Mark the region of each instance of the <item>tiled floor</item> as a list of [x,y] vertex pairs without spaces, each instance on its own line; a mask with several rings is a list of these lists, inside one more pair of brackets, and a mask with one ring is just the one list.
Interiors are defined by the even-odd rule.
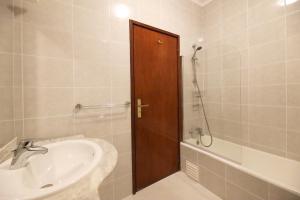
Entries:
[[188,178],[183,172],[179,172],[166,178],[152,185],[137,193],[136,195],[128,197],[122,200],[187,200],[191,199],[198,200],[222,200],[204,188],[199,184]]

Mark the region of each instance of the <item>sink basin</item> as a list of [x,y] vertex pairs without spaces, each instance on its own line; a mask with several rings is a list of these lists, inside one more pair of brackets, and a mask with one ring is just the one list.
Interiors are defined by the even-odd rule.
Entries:
[[23,168],[15,170],[10,170],[9,168],[11,160],[8,160],[0,165],[0,200],[29,199],[38,199],[56,194],[77,183],[84,178],[85,178],[101,165],[105,156],[103,149],[100,145],[92,141],[81,139],[83,140],[73,140],[58,142],[46,145],[49,151],[46,155],[37,155],[29,159],[27,165]]

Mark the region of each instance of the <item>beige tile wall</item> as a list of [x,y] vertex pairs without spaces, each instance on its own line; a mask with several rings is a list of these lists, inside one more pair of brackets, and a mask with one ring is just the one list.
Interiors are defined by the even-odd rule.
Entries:
[[[119,153],[119,160],[115,170],[99,189],[103,200],[118,200],[130,194],[132,190],[131,169],[131,141],[130,110],[116,109],[101,111],[96,113],[84,112],[75,116],[72,109],[76,103],[93,104],[121,103],[130,100],[130,81],[129,26],[128,17],[181,35],[181,54],[189,58],[192,54],[191,47],[194,41],[198,38],[201,25],[201,8],[190,1],[184,0],[50,0],[43,1],[29,0],[2,0],[0,4],[0,23],[7,26],[0,26],[0,51],[1,61],[0,86],[6,82],[14,82],[15,86],[13,91],[6,88],[1,88],[1,94],[10,91],[11,95],[0,96],[0,114],[0,125],[6,138],[3,143],[10,139],[13,128],[25,138],[49,138],[66,136],[78,134],[105,139],[115,145]],[[127,5],[131,16],[121,19],[116,17],[114,11],[117,4]],[[2,71],[9,73],[12,68],[15,74],[10,79],[2,75]],[[14,5],[14,14],[6,8],[8,4]],[[8,43],[11,36],[15,36],[13,45]],[[183,70],[190,70],[190,62]],[[13,111],[7,105],[14,103]],[[14,99],[7,99],[13,95]],[[14,54],[10,53],[14,48]],[[1,15],[5,15],[6,19]]]
[[185,173],[185,162],[189,161],[198,166],[200,170],[199,177],[199,183],[223,199],[228,200],[299,200],[300,197],[266,182],[245,173],[224,163],[214,159],[204,154],[187,147],[181,145],[181,161],[182,169]]
[[251,0],[214,0],[204,8],[204,16],[203,43],[204,49],[199,61],[204,66],[199,76],[204,82],[203,88],[206,107],[208,113],[212,131],[215,136],[289,158],[300,160],[300,107],[300,88],[299,84],[300,80],[299,72],[300,66],[300,2],[284,6],[284,1],[272,0],[255,1]]
[[10,9],[13,4],[13,0],[4,0],[0,2],[0,147],[6,144],[16,136],[16,127],[15,123],[17,111],[14,106],[14,102],[16,102],[21,90],[19,85],[20,81],[19,77],[17,76],[18,72],[14,66],[16,65],[14,52],[18,51],[17,50],[15,44],[15,39],[18,33],[18,32],[15,28],[15,21],[13,13]]

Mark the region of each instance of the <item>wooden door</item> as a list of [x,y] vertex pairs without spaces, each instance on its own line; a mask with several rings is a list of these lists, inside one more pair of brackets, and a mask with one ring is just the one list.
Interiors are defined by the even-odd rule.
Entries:
[[133,147],[133,188],[135,192],[179,170],[180,161],[179,156],[179,146],[181,127],[181,82],[180,84],[181,71],[179,65],[179,36],[136,22],[131,21],[131,62],[132,104],[132,129],[133,135],[132,139]]

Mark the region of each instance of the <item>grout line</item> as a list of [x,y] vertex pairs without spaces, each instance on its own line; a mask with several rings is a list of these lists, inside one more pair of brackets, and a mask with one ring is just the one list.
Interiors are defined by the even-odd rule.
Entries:
[[[112,82],[113,84],[112,77],[112,67],[109,67],[110,76],[109,89],[109,95],[110,97],[109,101],[111,102],[113,101],[113,97],[112,92],[113,94],[112,87]],[[111,139],[113,144],[115,144],[115,138],[113,130],[113,126],[112,119],[109,119],[109,127],[110,125],[109,135]],[[113,190],[113,199],[116,199],[116,181],[117,179],[115,173],[112,174]],[[109,16],[106,16],[110,19],[112,15],[112,1],[114,0],[110,0],[108,1],[107,14]],[[108,28],[108,35],[109,35],[107,39],[108,39],[109,43],[111,43],[112,43],[111,33],[112,31],[112,25],[113,24],[109,23]],[[110,113],[111,117],[113,113],[112,110],[113,109],[110,109]],[[109,49],[111,48],[110,44],[109,45]]]
[[[20,37],[21,45],[20,43],[21,51],[21,86],[21,99],[22,117],[22,138],[25,138],[25,119],[24,121],[25,115],[24,97],[24,34],[23,15],[21,15],[20,24]],[[21,2],[21,7],[24,8],[24,1]]]
[[[249,109],[249,98],[250,92],[249,88],[250,84],[250,75],[249,71],[250,65],[250,49],[249,30],[249,1],[251,0],[247,0],[246,16],[246,20],[247,38],[247,72],[247,92],[246,90],[247,94],[246,98],[247,106],[247,136],[246,143],[249,147],[250,141],[250,133],[249,118],[250,114]],[[242,150],[242,155],[243,153],[243,148]]]
[[[288,74],[287,66],[287,62],[285,62],[285,95],[286,99],[285,115],[285,150],[285,157],[287,157],[288,147],[288,87],[287,72]],[[286,61],[287,57],[287,24],[286,5],[286,0],[284,0],[284,5],[285,3],[284,10],[284,35],[285,39],[284,46],[284,58]]]
[[[16,100],[15,93],[15,57],[13,53],[11,56],[12,62],[12,105],[13,119],[15,120],[16,116],[15,117],[16,112],[15,107],[15,98]],[[12,52],[14,53],[15,51],[15,40],[16,36],[15,25],[15,17],[13,11],[12,13],[12,33],[13,37],[12,42]],[[17,137],[16,128],[16,122],[14,121],[13,128],[13,132],[14,137]],[[15,0],[12,0],[12,3],[14,7],[15,5]]]
[[228,199],[228,185],[227,187],[228,179],[228,168],[227,164],[224,164],[225,168],[225,198]]
[[64,115],[56,115],[48,116],[32,117],[24,117],[23,120],[38,120],[49,119],[62,118],[66,118],[71,117],[74,115],[72,114],[66,114]]
[[[71,3],[72,11],[72,23],[71,27],[72,31],[71,30],[72,44],[72,83],[72,102],[74,106],[75,104],[75,95],[76,97],[75,82],[76,81],[75,78],[76,74],[75,69],[75,44],[74,21],[74,1],[72,0],[72,5]],[[75,134],[76,132],[76,127],[75,125],[76,117],[74,113],[72,115],[72,134]]]
[[[223,50],[224,50],[223,44],[224,42],[224,37],[223,39],[224,34],[224,30],[223,29],[224,25],[224,21],[223,17],[221,17],[220,25],[220,29],[221,39],[220,37],[221,42],[220,47],[221,45],[221,60],[220,58],[221,65],[221,69],[220,86],[221,92],[220,96],[221,110],[221,115],[220,117],[223,122],[224,118],[224,116],[223,118],[224,112],[224,90],[225,92],[224,83],[224,55],[225,55]],[[223,15],[223,4],[220,3],[221,9],[220,7],[221,16],[224,16]],[[223,138],[226,135],[224,131],[222,131]],[[226,180],[225,183],[225,191],[227,190],[226,185]],[[225,195],[227,195],[226,193]]]

